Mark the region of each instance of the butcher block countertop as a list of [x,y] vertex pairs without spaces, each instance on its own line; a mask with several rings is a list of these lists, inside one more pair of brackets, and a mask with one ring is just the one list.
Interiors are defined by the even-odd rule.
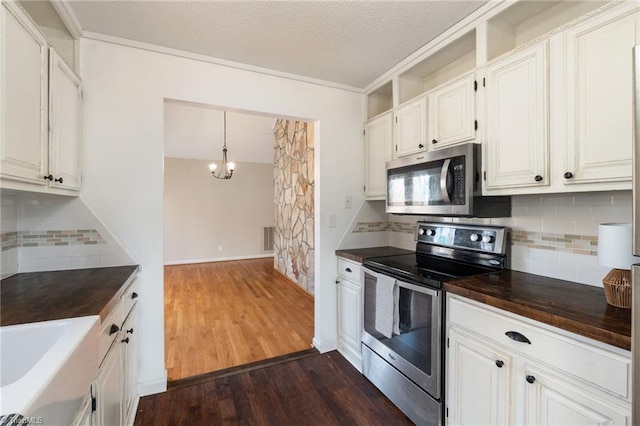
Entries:
[[4,279],[0,283],[0,326],[4,326],[100,314],[102,321],[126,289],[126,285],[137,272],[138,266],[111,267],[28,273],[20,273]]
[[378,257],[409,254],[416,253],[414,251],[388,246],[384,246],[382,247],[352,249],[340,249],[335,252],[336,255],[356,262],[363,263],[366,259]]
[[500,273],[482,275],[464,278],[444,283],[443,287],[445,291],[464,297],[587,337],[627,350],[631,350],[631,310],[619,308],[607,304],[603,288],[584,285],[562,280],[515,271],[505,271]]

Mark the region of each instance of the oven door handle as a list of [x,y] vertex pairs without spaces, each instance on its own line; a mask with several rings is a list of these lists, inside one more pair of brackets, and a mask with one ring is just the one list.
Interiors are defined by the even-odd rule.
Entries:
[[440,187],[444,203],[448,205],[451,204],[451,201],[447,186],[447,178],[449,174],[450,162],[451,164],[451,159],[446,159],[443,164],[441,171],[440,180]]

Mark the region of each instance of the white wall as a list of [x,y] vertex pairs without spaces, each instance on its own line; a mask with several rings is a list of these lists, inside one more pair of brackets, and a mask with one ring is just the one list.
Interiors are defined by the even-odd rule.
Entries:
[[214,179],[208,169],[209,161],[164,157],[164,264],[192,263],[235,258],[248,258],[265,256],[262,247],[263,227],[274,226],[274,207],[273,164],[247,163],[237,163],[236,172],[230,180],[222,180]]
[[[335,248],[356,211],[342,209],[343,194],[352,194],[354,206],[362,202],[363,168],[362,143],[363,95],[333,88],[103,42],[82,39],[82,59],[84,102],[83,138],[84,148],[84,178],[82,194],[87,203],[114,233],[141,266],[140,332],[140,390],[143,395],[163,390],[166,383],[163,350],[164,345],[163,308],[163,114],[165,98],[182,100],[302,119],[316,122],[316,225],[315,344],[322,352],[336,347]],[[328,229],[326,221],[328,212],[337,214],[337,227]]]

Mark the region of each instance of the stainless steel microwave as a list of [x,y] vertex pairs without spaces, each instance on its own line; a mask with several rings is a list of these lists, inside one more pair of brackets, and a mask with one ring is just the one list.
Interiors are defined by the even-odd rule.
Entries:
[[480,175],[481,145],[469,143],[462,145],[417,154],[386,162],[387,183],[386,188],[386,209],[387,213],[444,216],[481,217],[505,217],[511,215],[511,201],[509,196],[481,196]]

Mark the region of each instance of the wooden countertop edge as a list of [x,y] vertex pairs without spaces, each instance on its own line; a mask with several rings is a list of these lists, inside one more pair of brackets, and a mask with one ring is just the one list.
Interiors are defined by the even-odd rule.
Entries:
[[103,320],[104,321],[111,311],[119,301],[119,300],[129,287],[135,279],[140,269],[139,265],[135,265],[135,267],[127,279],[119,289],[109,301],[101,310],[98,315],[100,316],[100,321],[102,325]]
[[534,308],[525,306],[483,293],[460,287],[450,283],[444,283],[443,287],[445,291],[473,300],[537,321],[586,337],[627,350],[631,350],[631,337],[600,328],[596,326],[573,320],[570,318],[560,316]]

